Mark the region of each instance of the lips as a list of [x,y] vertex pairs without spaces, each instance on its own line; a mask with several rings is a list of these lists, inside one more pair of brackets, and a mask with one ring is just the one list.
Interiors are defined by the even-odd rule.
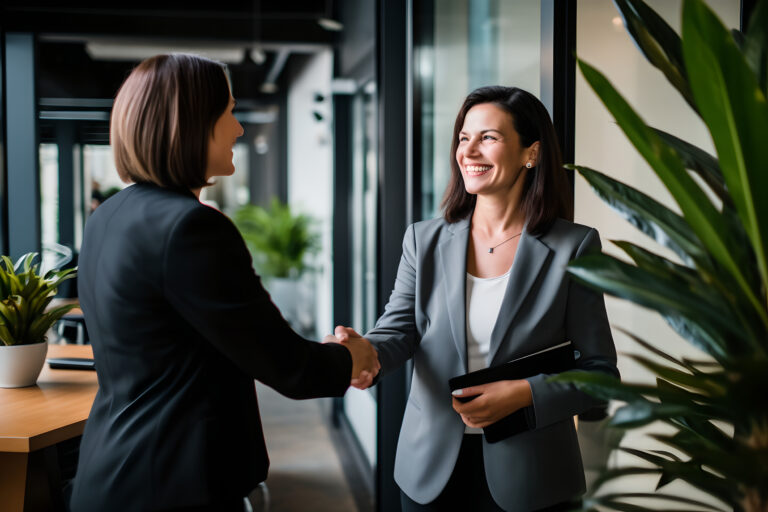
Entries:
[[494,167],[489,165],[466,165],[464,169],[467,176],[480,176],[486,174]]

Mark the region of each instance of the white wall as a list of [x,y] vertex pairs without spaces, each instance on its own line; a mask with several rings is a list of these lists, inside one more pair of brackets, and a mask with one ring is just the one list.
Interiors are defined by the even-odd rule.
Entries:
[[[646,61],[629,36],[620,21],[618,12],[610,0],[580,0],[577,9],[577,52],[579,57],[602,71],[619,91],[650,125],[667,131],[712,152],[713,147],[705,126],[661,74]],[[601,171],[648,194],[669,207],[679,212],[671,197],[650,168],[641,158],[578,71],[576,93],[575,162]],[[582,178],[577,177],[575,195],[575,221],[597,228],[600,232],[605,252],[617,255],[622,254],[608,240],[628,240],[668,257],[675,258],[670,251],[663,248],[624,221],[598,198]],[[674,355],[687,355],[702,358],[701,354],[670,329],[659,315],[624,301],[607,297],[608,316],[613,326],[622,327]],[[681,0],[647,0],[678,33],[680,29]],[[734,0],[708,0],[709,4],[729,27],[738,27],[739,2]],[[649,381],[653,376],[619,354],[619,367],[624,381]],[[641,353],[645,352],[615,329],[613,333],[618,352]],[[646,437],[634,433],[624,441],[623,445],[646,448],[652,445]],[[651,491],[655,481],[636,479],[634,485]],[[637,459],[628,456],[616,461],[637,463]],[[680,489],[680,485],[674,484],[667,489]],[[686,492],[692,496],[698,494],[692,490]],[[626,484],[619,489],[628,490]]]
[[[287,148],[288,158],[288,202],[295,211],[311,215],[316,221],[315,228],[320,235],[321,251],[311,263],[317,270],[308,276],[314,296],[315,315],[318,335],[333,332],[332,297],[332,238],[333,172],[330,91],[333,59],[329,48],[313,55],[307,64],[292,80],[287,102],[288,132]],[[322,102],[315,102],[315,93],[321,93],[326,99]],[[312,111],[319,111],[325,119],[317,121],[314,117]]]

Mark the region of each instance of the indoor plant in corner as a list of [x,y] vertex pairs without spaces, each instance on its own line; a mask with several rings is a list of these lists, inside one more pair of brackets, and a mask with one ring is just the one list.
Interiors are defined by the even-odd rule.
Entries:
[[[574,372],[557,376],[555,380],[569,381],[594,395],[623,402],[607,422],[618,429],[635,429],[659,421],[669,430],[651,436],[667,446],[659,450],[619,448],[637,458],[637,465],[605,469],[585,500],[585,508],[635,511],[681,509],[755,511],[768,511],[768,199],[768,0],[757,2],[747,32],[730,32],[702,0],[683,0],[682,37],[641,0],[614,0],[633,39],[649,61],[661,71],[708,127],[716,152],[716,157],[674,136],[648,126],[604,76],[585,62],[578,62],[581,72],[640,154],[665,185],[680,208],[680,215],[648,196],[593,169],[573,166],[591,185],[598,195],[641,231],[675,253],[678,259],[673,261],[626,241],[613,242],[633,260],[632,264],[597,252],[572,262],[568,271],[578,280],[601,291],[659,312],[675,331],[705,354],[699,361],[671,356],[662,349],[665,340],[645,340],[629,335],[652,355],[629,356],[655,374],[656,384],[623,383],[610,376]],[[599,493],[606,481],[631,475],[658,475],[656,493]],[[665,486],[679,479],[711,496],[713,500],[693,500]]]
[[34,385],[44,363],[47,352],[46,332],[58,320],[76,305],[65,305],[45,311],[54,297],[59,284],[76,276],[76,269],[58,270],[51,270],[43,275],[38,274],[39,264],[32,265],[38,253],[29,253],[19,258],[15,265],[7,256],[0,256],[0,387],[21,387]]
[[256,205],[246,205],[237,210],[233,218],[235,224],[241,233],[252,255],[255,270],[263,277],[265,286],[269,291],[273,301],[296,330],[303,334],[312,334],[314,318],[310,311],[313,305],[312,294],[303,293],[302,275],[309,269],[305,261],[305,257],[316,253],[318,249],[318,238],[312,229],[312,219],[306,215],[293,213],[288,205],[273,197],[269,210]]

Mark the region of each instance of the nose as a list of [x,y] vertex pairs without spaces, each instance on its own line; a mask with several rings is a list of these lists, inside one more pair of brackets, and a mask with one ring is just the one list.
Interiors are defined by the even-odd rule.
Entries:
[[473,137],[468,140],[465,145],[465,154],[477,154],[478,150],[479,144],[477,139]]
[[239,129],[237,137],[241,137],[244,133],[244,130],[241,123],[238,122],[240,121],[236,121]]

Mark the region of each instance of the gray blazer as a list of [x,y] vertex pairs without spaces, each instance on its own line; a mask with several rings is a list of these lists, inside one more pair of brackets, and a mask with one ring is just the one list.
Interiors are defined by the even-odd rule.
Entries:
[[[455,466],[465,426],[452,406],[449,378],[467,373],[465,282],[470,219],[450,224],[441,218],[412,224],[406,231],[397,278],[384,314],[366,336],[378,349],[383,375],[413,357],[413,377],[397,448],[394,477],[401,489],[413,500],[423,504],[434,500],[444,488]],[[579,369],[617,374],[615,350],[606,314],[603,296],[573,282],[564,270],[568,262],[587,250],[601,247],[597,230],[558,219],[545,235],[534,236],[523,230],[499,314],[492,333],[488,362],[490,367],[571,339],[581,355],[576,364]],[[540,374],[529,379],[534,405],[526,411],[532,430],[493,444],[483,443],[485,472],[492,496],[501,507],[510,511],[531,511],[576,498],[586,490],[580,451],[572,417],[601,403],[569,385],[547,382],[548,375]]]

